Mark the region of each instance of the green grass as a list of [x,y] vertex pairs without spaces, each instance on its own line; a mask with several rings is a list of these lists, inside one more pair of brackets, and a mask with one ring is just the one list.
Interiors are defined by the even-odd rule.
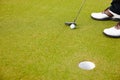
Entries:
[[[80,6],[82,0],[25,0],[0,0],[0,80],[120,80],[120,53],[120,39],[115,39],[107,37],[102,34],[103,29],[114,26],[117,22],[109,21],[104,21],[106,22],[92,20],[90,17],[90,14],[95,11],[101,11],[110,5],[110,1],[98,0],[99,1],[93,0],[87,0],[80,14],[79,18],[77,22],[78,24],[77,29],[73,30],[63,24],[67,21],[72,21],[78,10]],[[94,70],[88,71],[83,70],[78,67],[78,63],[85,60],[89,60],[95,63],[96,67]]]

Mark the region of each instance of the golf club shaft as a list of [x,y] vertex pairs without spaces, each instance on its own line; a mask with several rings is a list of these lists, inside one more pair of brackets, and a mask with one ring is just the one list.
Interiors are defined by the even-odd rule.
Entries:
[[78,18],[82,8],[85,3],[86,0],[82,0],[82,2],[78,12],[74,20],[75,23]]

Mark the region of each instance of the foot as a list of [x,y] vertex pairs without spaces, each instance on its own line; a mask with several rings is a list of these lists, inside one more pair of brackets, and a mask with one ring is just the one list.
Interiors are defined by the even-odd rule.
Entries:
[[111,37],[117,37],[118,38],[119,37],[120,39],[120,21],[116,26],[106,29],[104,29],[103,33],[108,36]]
[[113,20],[120,21],[120,15],[117,14],[112,12],[113,11],[108,10],[110,9],[108,7],[105,11],[97,13],[92,13],[91,16],[93,19],[98,20]]

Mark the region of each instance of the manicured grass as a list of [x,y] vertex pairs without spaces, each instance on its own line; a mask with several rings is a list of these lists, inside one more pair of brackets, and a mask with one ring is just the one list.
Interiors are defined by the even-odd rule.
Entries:
[[[63,24],[67,21],[72,21],[76,15],[80,6],[82,0],[25,0],[1,0],[0,3],[0,80],[120,80],[120,57],[120,39],[115,39],[107,37],[102,34],[103,29],[114,26],[117,22],[109,21],[96,21],[91,19],[90,16],[91,12],[97,11],[101,11],[110,5],[110,1],[97,0],[87,0],[80,14],[79,18],[77,22],[78,24],[77,29],[73,30]],[[94,70],[88,71],[83,70],[78,67],[79,62],[83,61],[88,60],[93,62],[96,64],[96,68]]]

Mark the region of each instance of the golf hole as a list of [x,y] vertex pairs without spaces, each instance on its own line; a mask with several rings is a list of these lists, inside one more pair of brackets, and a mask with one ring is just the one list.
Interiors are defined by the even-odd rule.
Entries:
[[83,69],[84,70],[93,70],[95,68],[95,64],[92,62],[88,61],[84,61],[79,63],[79,68]]

